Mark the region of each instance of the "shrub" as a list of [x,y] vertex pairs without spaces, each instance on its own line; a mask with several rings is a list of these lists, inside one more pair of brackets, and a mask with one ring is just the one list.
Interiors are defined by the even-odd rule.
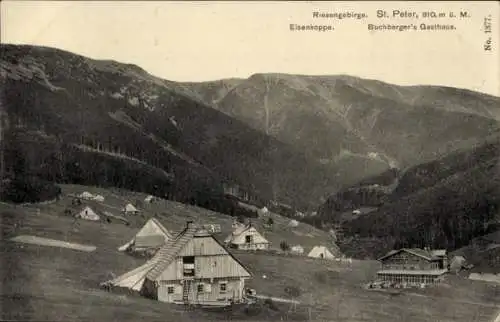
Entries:
[[61,193],[60,187],[50,182],[42,180],[37,177],[19,177],[5,183],[0,192],[0,200],[15,203],[34,203],[52,200],[60,197]]
[[268,298],[264,300],[264,306],[266,306],[270,309],[275,311],[279,311],[279,309],[272,300]]
[[281,250],[285,251],[289,251],[290,249],[290,245],[285,241],[281,241],[280,246]]

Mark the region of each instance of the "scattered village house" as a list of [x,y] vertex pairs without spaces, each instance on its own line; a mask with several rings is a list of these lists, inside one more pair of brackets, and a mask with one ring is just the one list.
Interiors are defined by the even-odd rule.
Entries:
[[446,250],[434,250],[414,248],[410,249],[405,248],[403,249],[390,251],[388,254],[378,259],[382,265],[382,269],[377,272],[377,275],[381,281],[412,285],[431,284],[440,281],[448,270],[448,262]]
[[291,252],[295,254],[303,254],[304,252],[304,248],[300,245],[295,245],[291,247]]
[[156,202],[157,198],[151,195],[148,195],[145,199],[144,201],[147,203],[152,203]]
[[456,274],[462,270],[462,268],[464,268],[466,264],[466,260],[464,257],[464,256],[459,255],[455,255],[450,261],[450,269],[449,267],[450,272],[452,272]]
[[101,195],[95,195],[93,198],[94,201],[103,202],[104,202],[105,198]]
[[129,203],[123,208],[123,212],[128,215],[135,215],[139,213],[139,212],[136,207]]
[[264,216],[269,214],[269,212],[268,208],[264,206],[265,207],[260,208],[257,212],[259,216],[259,217]]
[[297,220],[293,219],[289,222],[288,226],[291,227],[298,227],[299,223]]
[[269,249],[270,244],[268,240],[256,230],[256,228],[250,223],[244,226],[236,227],[233,231],[223,242],[233,248],[247,250],[260,250]]
[[172,238],[171,233],[155,218],[150,218],[146,223],[132,239],[128,242],[119,248],[119,251],[130,251],[134,252],[149,251],[155,251],[165,244],[165,242]]
[[87,220],[95,221],[99,221],[100,219],[99,215],[96,214],[90,207],[86,206],[83,210],[78,213],[75,217]]
[[90,193],[86,191],[85,191],[79,195],[80,198],[86,200],[93,200],[94,197],[95,196]]
[[227,305],[243,301],[245,285],[245,280],[251,277],[251,273],[207,231],[196,226],[189,221],[187,227],[181,232],[166,242],[151,260],[139,267],[113,280],[104,283],[105,286],[125,287],[140,292],[143,296],[165,302],[184,304],[219,305]]
[[333,259],[336,257],[324,246],[316,246],[309,252],[308,257],[326,259]]

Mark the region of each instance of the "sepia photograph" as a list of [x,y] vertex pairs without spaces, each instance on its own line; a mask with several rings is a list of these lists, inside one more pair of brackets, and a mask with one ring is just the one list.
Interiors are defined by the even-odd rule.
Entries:
[[162,321],[193,322],[224,321],[437,322],[500,322],[500,3],[496,1],[44,1],[5,0],[0,2],[0,319],[4,321],[82,321],[111,322]]

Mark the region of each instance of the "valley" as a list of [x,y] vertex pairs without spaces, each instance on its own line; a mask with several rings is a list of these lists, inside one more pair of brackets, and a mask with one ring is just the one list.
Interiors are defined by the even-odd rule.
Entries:
[[[298,304],[293,308],[286,303],[261,304],[227,310],[186,308],[181,305],[162,303],[126,293],[116,294],[101,290],[99,283],[140,265],[145,260],[118,253],[117,248],[130,238],[149,216],[156,214],[165,226],[174,231],[181,228],[189,218],[198,222],[220,223],[227,234],[231,222],[226,216],[195,207],[164,200],[141,207],[137,218],[130,218],[130,227],[116,222],[111,223],[76,220],[65,215],[63,210],[71,206],[72,195],[85,191],[101,194],[105,199],[104,203],[84,202],[95,208],[120,209],[124,202],[143,199],[147,195],[119,189],[106,189],[84,186],[62,185],[63,194],[59,201],[43,205],[39,204],[22,206],[0,205],[2,228],[0,248],[9,265],[1,267],[4,286],[1,297],[3,308],[1,319],[20,319],[62,321],[89,319],[95,321],[133,321],[147,317],[154,320],[167,315],[180,321],[228,320],[235,321],[313,321],[317,320],[340,321],[481,321],[490,322],[497,312],[500,287],[451,276],[439,287],[423,291],[405,291],[396,296],[381,292],[364,290],[363,286],[373,275],[378,266],[376,261],[354,260],[351,265],[300,256],[234,251],[234,255],[251,270],[253,276],[248,285],[266,296],[289,298],[286,287],[292,285],[299,289]],[[286,227],[287,219],[274,215],[276,230],[264,233],[273,243],[286,238],[292,244],[313,245],[328,241],[326,234],[310,226],[301,224],[295,229],[302,234],[294,234]],[[10,238],[25,234],[35,234],[41,237],[66,240],[75,243],[95,245],[98,249],[89,253],[66,249],[14,243]]]

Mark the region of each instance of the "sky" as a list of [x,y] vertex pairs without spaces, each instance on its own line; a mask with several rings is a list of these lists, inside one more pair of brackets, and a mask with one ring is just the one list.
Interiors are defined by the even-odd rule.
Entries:
[[[41,45],[63,49],[95,59],[109,59],[138,65],[154,75],[174,81],[203,81],[227,78],[246,78],[253,74],[266,72],[314,75],[331,75],[344,74],[379,80],[402,85],[439,85],[465,88],[500,96],[499,40],[500,6],[497,1],[483,2],[319,2],[308,1],[302,2],[225,2],[97,1],[56,2],[44,1],[1,1],[1,43]],[[413,24],[418,27],[422,24],[455,24],[456,30],[438,31],[423,30],[411,31],[369,31],[367,25],[396,24]],[[422,12],[432,10],[447,13],[468,10],[469,18],[422,18]],[[314,11],[333,13],[365,13],[366,19],[313,18]],[[415,11],[420,18],[377,18],[377,10],[386,10],[390,17],[394,10]],[[308,25],[313,24],[334,26],[334,31],[290,31],[290,24]],[[489,14],[493,23],[493,33],[484,33],[484,20]],[[487,37],[491,37],[493,49],[489,52],[482,49]]]

